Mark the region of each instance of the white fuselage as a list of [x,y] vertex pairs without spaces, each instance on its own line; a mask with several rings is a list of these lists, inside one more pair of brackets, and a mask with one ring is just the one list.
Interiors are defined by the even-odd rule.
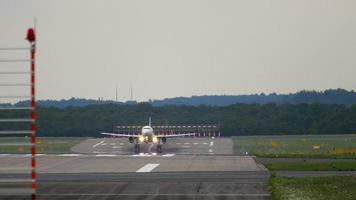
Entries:
[[151,143],[149,142],[157,143],[158,140],[157,139],[154,135],[154,132],[151,126],[144,126],[141,130],[141,136],[139,138],[139,142],[141,143],[145,142],[146,143]]

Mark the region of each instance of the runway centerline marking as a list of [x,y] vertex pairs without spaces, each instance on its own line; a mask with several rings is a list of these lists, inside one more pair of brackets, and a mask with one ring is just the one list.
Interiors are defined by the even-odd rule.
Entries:
[[172,157],[176,154],[165,154],[163,155],[161,156],[163,157]]
[[73,157],[77,156],[81,156],[83,154],[61,154],[57,156],[66,156],[70,157],[73,156]]
[[137,172],[150,172],[155,168],[161,164],[158,163],[149,163],[147,164],[136,171]]
[[100,142],[94,145],[93,144],[93,148],[98,147],[96,146],[100,145],[106,141],[104,140]]
[[214,144],[214,142],[212,140],[210,143],[211,148]]
[[146,153],[142,153],[138,154],[135,154],[130,156],[139,157],[148,157],[152,156],[152,154]]
[[99,154],[94,156],[101,157],[113,157],[117,155],[114,154]]

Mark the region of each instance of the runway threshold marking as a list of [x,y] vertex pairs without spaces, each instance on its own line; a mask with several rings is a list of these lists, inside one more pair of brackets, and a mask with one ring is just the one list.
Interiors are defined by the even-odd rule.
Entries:
[[136,171],[137,172],[150,172],[155,168],[161,164],[158,163],[149,163],[147,164]]
[[100,145],[106,141],[104,140],[100,142],[94,145],[93,144],[93,148],[98,147],[96,146]]

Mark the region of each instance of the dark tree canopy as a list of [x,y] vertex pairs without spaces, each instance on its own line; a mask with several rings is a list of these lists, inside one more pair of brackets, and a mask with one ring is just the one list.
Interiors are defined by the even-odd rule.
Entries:
[[[146,125],[148,122],[148,117],[151,116],[153,121],[153,125],[186,125],[217,124],[221,125],[223,136],[244,135],[301,134],[345,134],[356,133],[356,105],[349,106],[333,104],[290,104],[286,105],[270,104],[238,104],[227,106],[167,106],[155,107],[149,104],[143,103],[144,104],[126,105],[107,104],[103,105],[93,105],[85,107],[68,107],[63,109],[53,108],[38,108],[38,136],[100,136],[99,133],[103,131],[112,131],[113,125]],[[11,111],[0,113],[0,118],[7,117],[22,117],[19,112]],[[13,125],[9,124],[0,126],[1,130],[20,128],[18,125]]]

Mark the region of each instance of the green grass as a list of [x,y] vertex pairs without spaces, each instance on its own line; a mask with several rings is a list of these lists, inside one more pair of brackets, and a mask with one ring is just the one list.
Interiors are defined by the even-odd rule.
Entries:
[[356,199],[356,176],[338,177],[334,177],[306,177],[300,178],[274,177],[269,180],[268,186],[270,191],[272,195],[273,200],[334,200],[352,200]]
[[266,164],[265,166],[271,171],[285,170],[300,171],[355,171],[356,169],[356,162],[354,161],[334,161],[332,162],[281,162]]
[[[38,153],[69,153],[71,152],[70,148],[77,144],[86,139],[87,138],[37,138],[36,146],[37,152]],[[19,154],[26,153],[30,153],[30,146],[26,146],[18,144],[20,143],[24,143],[29,144],[30,142],[30,138],[19,137],[17,138],[0,138],[0,153],[14,153]]]
[[[329,153],[333,148],[348,147],[356,147],[356,134],[351,135],[294,135],[288,136],[284,135],[278,136],[243,136],[233,137],[234,145],[234,150],[236,154],[246,154],[246,152],[250,155],[255,155],[259,157],[278,157],[301,158],[356,158],[356,154],[342,154],[334,155]],[[314,149],[313,146],[319,146],[319,149]]]

